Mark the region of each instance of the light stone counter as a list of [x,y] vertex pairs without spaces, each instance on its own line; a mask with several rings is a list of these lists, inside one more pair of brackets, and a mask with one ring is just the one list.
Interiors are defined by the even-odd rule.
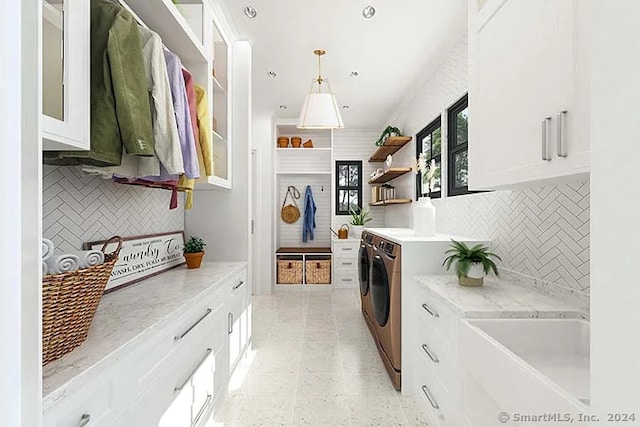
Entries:
[[588,320],[588,315],[576,305],[555,299],[533,290],[518,286],[492,276],[485,277],[484,286],[480,287],[465,287],[458,285],[456,275],[422,275],[417,277],[420,288],[425,289],[439,301],[455,311],[461,317],[484,318],[579,318]]
[[201,268],[188,270],[185,265],[103,296],[94,318],[86,340],[83,344],[61,358],[46,365],[43,369],[43,407],[45,411],[68,394],[90,381],[97,371],[109,367],[111,362],[127,354],[127,350],[154,333],[162,322],[184,311],[194,302],[199,300],[201,296],[213,292],[228,278],[246,266],[246,262],[203,262]]

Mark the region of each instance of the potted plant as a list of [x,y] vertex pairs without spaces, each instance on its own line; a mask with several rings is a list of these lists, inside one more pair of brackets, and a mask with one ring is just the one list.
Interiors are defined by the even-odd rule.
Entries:
[[202,238],[195,236],[191,236],[187,242],[185,242],[183,249],[183,254],[185,258],[187,264],[187,268],[192,269],[199,268],[201,264],[204,253],[204,247],[206,244]]
[[395,136],[401,136],[401,134],[400,130],[396,127],[389,125],[384,130],[379,138],[376,142],[376,146],[383,146],[388,137]]
[[372,220],[367,209],[356,206],[349,209],[349,211],[352,217],[351,224],[351,230],[354,237],[360,238],[364,227],[366,223]]
[[502,261],[499,256],[489,251],[488,247],[482,244],[478,244],[470,248],[464,243],[452,239],[451,248],[444,253],[448,255],[442,264],[448,271],[454,262],[456,263],[455,267],[459,285],[464,286],[482,286],[483,282],[484,276],[492,271],[498,277],[498,271],[495,263],[491,258]]

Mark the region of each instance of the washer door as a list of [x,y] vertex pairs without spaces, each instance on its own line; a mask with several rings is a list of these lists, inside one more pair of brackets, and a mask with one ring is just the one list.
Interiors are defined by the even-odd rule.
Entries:
[[389,318],[390,302],[390,289],[386,266],[380,255],[375,255],[371,264],[370,282],[371,290],[371,295],[374,317],[377,323],[381,326],[385,326]]
[[369,291],[369,281],[370,263],[368,251],[366,245],[362,244],[359,250],[359,259],[358,263],[359,275],[360,291],[362,296],[366,296]]

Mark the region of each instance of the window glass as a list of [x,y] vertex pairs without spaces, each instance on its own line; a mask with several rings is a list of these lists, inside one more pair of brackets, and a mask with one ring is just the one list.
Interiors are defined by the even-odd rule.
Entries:
[[336,161],[336,173],[337,175],[335,192],[336,196],[336,215],[350,215],[350,210],[355,209],[362,208],[362,161]]

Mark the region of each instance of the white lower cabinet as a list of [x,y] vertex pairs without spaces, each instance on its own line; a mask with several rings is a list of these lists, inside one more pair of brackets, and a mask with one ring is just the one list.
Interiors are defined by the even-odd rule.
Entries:
[[154,325],[155,332],[139,343],[124,357],[108,359],[109,369],[91,373],[93,379],[86,385],[45,408],[44,427],[110,426],[161,427],[202,427],[213,417],[223,401],[230,376],[251,341],[249,287],[246,281],[246,267],[239,272],[233,275],[196,302],[160,325]]
[[357,287],[359,283],[358,272],[358,260],[360,240],[353,238],[347,239],[332,239],[333,267],[333,283],[335,287]]

